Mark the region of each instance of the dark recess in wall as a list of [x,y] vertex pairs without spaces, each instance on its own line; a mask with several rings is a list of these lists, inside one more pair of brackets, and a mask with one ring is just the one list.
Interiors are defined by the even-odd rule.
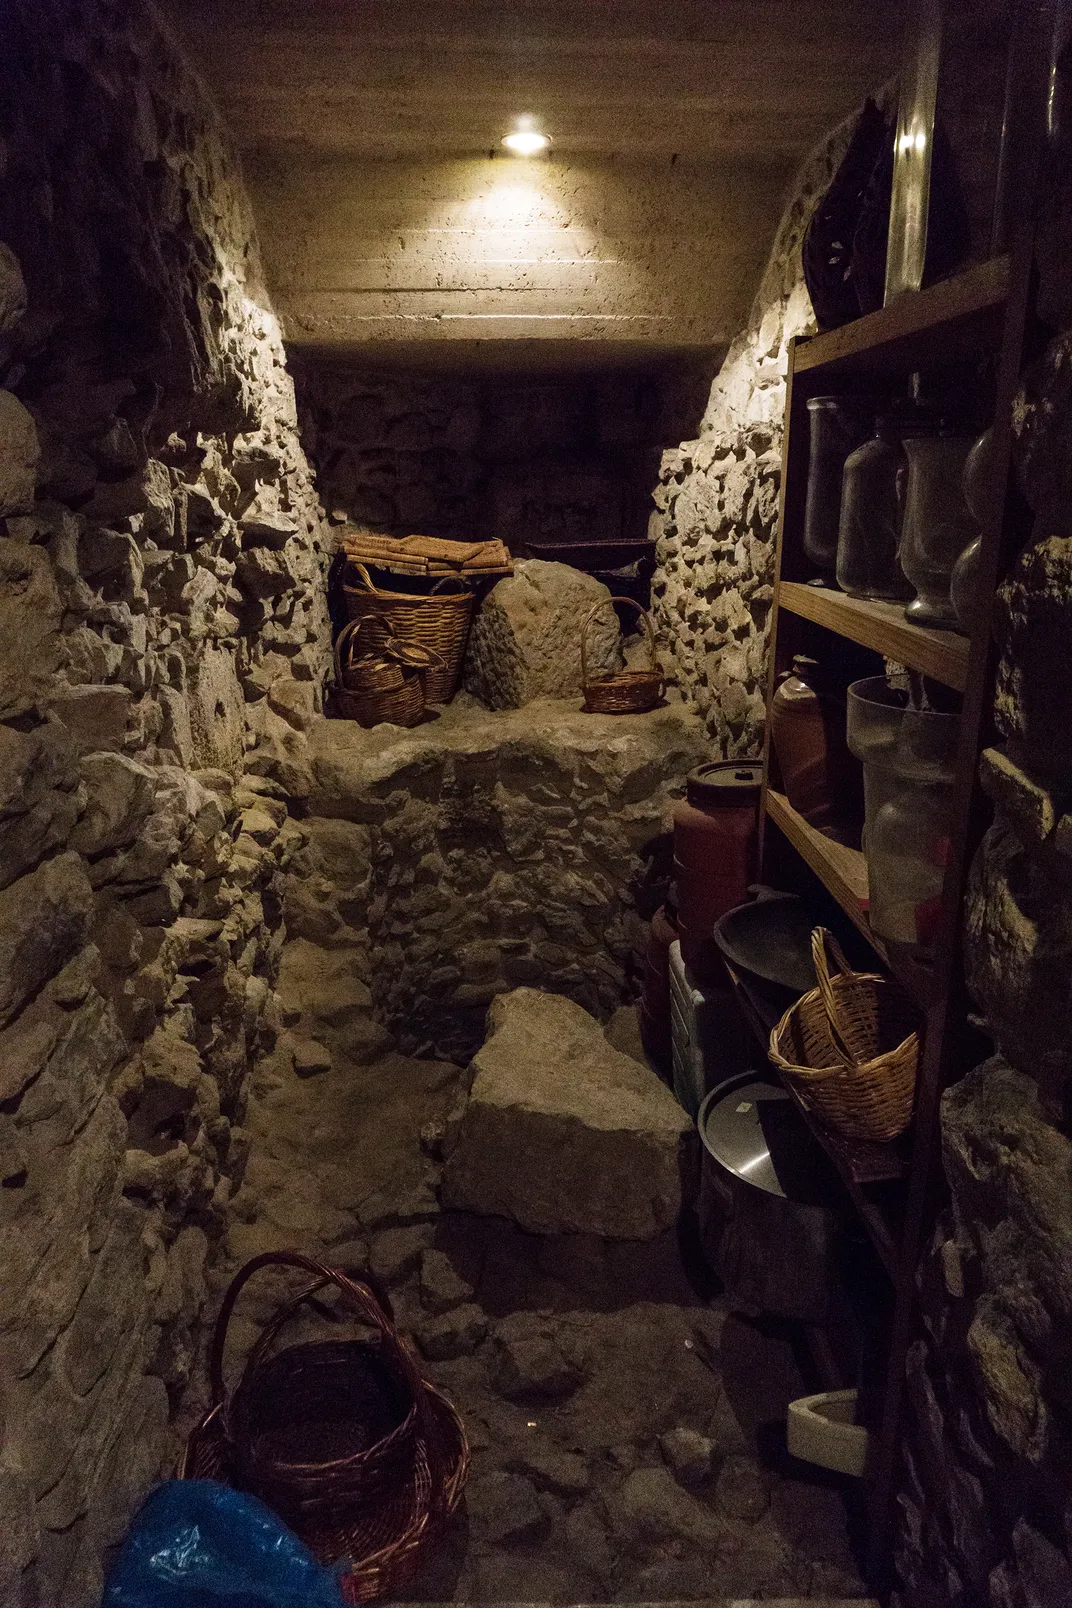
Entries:
[[293,359],[303,441],[315,463],[324,505],[380,532],[401,536],[416,532],[457,539],[504,539],[513,552],[525,553],[532,544],[645,538],[661,453],[667,444],[697,430],[720,354],[712,353],[642,368],[554,372],[436,373],[416,368],[381,369],[302,356]]

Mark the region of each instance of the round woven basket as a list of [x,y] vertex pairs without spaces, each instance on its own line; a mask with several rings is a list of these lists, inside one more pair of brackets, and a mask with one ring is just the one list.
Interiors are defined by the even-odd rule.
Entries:
[[[388,1304],[363,1285],[299,1252],[262,1253],[242,1268],[227,1291],[213,1335],[210,1366],[213,1406],[189,1437],[177,1477],[217,1479],[258,1496],[290,1526],[322,1563],[348,1563],[341,1584],[346,1601],[360,1604],[406,1588],[441,1539],[462,1498],[470,1455],[463,1427],[450,1403],[424,1378],[409,1347],[393,1326]],[[224,1383],[224,1357],[229,1323],[238,1295],[250,1277],[264,1267],[292,1267],[312,1275],[313,1283],[277,1308],[250,1351],[237,1385],[229,1392]],[[373,1338],[296,1345],[272,1351],[282,1327],[304,1306],[334,1287],[348,1315]]]
[[438,654],[441,664],[422,673],[426,704],[446,703],[456,692],[476,601],[475,593],[456,577],[443,577],[428,594],[402,593],[377,587],[363,563],[350,559],[342,587],[350,621],[369,621],[370,631],[366,640],[371,651],[378,645],[377,629],[403,642],[418,644]]
[[587,665],[586,639],[591,622],[606,608],[606,603],[597,603],[587,614],[581,628],[581,664],[585,712],[619,714],[645,711],[654,707],[664,695],[665,681],[658,665],[655,636],[649,613],[631,598],[612,597],[611,604],[627,604],[638,611],[645,630],[650,662],[650,670],[621,672],[589,677]]
[[378,645],[370,651],[360,651],[368,642],[358,642],[367,621],[350,621],[340,633],[335,645],[335,704],[341,714],[367,728],[386,722],[406,727],[416,725],[422,719],[425,706],[424,674],[441,668],[442,660],[432,650],[416,644],[403,643],[381,631],[377,631]]
[[[812,953],[818,985],[789,1008],[770,1034],[770,1058],[814,1114],[829,1128],[851,1138],[888,1141],[904,1132],[911,1120],[920,1053],[918,1012],[898,987],[880,975],[853,973],[832,934],[819,926],[812,932]],[[839,972],[831,977],[827,956],[828,945]]]

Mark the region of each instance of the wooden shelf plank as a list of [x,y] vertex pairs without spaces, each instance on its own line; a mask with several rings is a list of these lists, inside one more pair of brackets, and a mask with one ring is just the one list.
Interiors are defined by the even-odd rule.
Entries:
[[885,307],[832,331],[797,341],[794,364],[796,375],[814,373],[816,379],[832,374],[909,372],[913,367],[928,368],[951,362],[961,357],[978,358],[985,349],[996,350],[1002,336],[1004,308],[1010,285],[1010,262],[1005,255],[972,267],[953,277],[920,292],[903,294]]
[[837,842],[812,827],[790,804],[784,795],[768,787],[766,794],[766,814],[779,828],[869,942],[873,942],[867,916],[868,888],[866,861],[862,852]]
[[924,674],[959,692],[967,686],[970,642],[956,633],[919,627],[905,619],[902,604],[856,598],[828,587],[781,581],[778,593],[778,606]]

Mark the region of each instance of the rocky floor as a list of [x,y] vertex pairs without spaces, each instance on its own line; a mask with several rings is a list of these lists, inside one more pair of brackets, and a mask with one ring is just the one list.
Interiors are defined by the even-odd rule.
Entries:
[[[504,1221],[439,1210],[436,1194],[440,1137],[464,1074],[451,1064],[375,1052],[377,1035],[367,1026],[350,1040],[364,1064],[346,1054],[337,1035],[330,1054],[311,1054],[308,1039],[283,1035],[275,1054],[261,1065],[249,1117],[250,1161],[238,1195],[216,1297],[235,1266],[263,1249],[294,1245],[354,1271],[369,1269],[390,1291],[401,1325],[415,1334],[431,1375],[460,1408],[474,1450],[466,1517],[451,1548],[410,1595],[422,1600],[562,1602],[861,1597],[839,1483],[789,1459],[779,1425],[787,1400],[804,1389],[785,1339],[734,1315],[691,1285],[673,1232],[646,1244],[524,1234]],[[234,1358],[240,1356],[279,1286],[273,1272],[244,1297],[232,1333]],[[627,1012],[611,1026],[621,1048],[636,1040]]]

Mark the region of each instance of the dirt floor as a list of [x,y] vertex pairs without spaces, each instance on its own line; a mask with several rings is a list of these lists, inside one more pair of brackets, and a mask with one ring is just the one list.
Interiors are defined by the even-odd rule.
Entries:
[[[390,1293],[400,1325],[415,1335],[432,1379],[449,1395],[464,1419],[473,1451],[466,1517],[438,1561],[407,1595],[416,1600],[568,1602],[861,1597],[865,1594],[854,1564],[845,1501],[852,1487],[788,1457],[782,1428],[787,1401],[808,1389],[784,1334],[730,1313],[703,1270],[673,1233],[650,1244],[604,1242],[584,1235],[541,1239],[502,1221],[439,1210],[437,1152],[464,1074],[447,1063],[390,1055],[361,1066],[336,1053],[330,1069],[300,1077],[285,1046],[260,1067],[249,1117],[250,1159],[216,1286],[217,1300],[233,1268],[261,1250],[295,1246],[358,1274],[367,1270]],[[252,1287],[231,1330],[237,1361],[283,1282],[273,1272]]]

